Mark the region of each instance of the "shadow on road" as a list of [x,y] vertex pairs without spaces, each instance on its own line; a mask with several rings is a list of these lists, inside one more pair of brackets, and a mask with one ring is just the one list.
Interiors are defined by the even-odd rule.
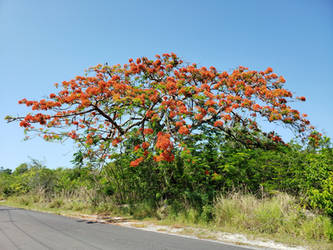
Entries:
[[3,211],[19,210],[25,210],[21,208],[16,208],[6,207],[0,207],[0,212]]
[[103,222],[94,221],[84,220],[77,220],[75,221],[81,223],[82,222],[86,222],[88,224],[96,224],[94,223],[106,224]]

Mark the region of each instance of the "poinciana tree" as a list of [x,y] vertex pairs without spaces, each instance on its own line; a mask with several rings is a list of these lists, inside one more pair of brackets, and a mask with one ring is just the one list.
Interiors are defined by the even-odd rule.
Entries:
[[278,122],[292,128],[304,137],[310,136],[314,140],[319,136],[313,132],[306,115],[292,108],[289,103],[295,100],[305,101],[305,97],[293,97],[292,93],[282,87],[285,82],[284,78],[275,74],[271,68],[259,72],[240,66],[231,73],[221,72],[214,68],[199,67],[195,64],[184,64],[182,60],[173,53],[156,56],[155,61],[144,57],[134,60],[130,59],[128,64],[111,66],[100,65],[90,68],[85,76],[80,76],[56,86],[61,91],[49,94],[49,98],[36,101],[24,99],[18,102],[32,108],[32,112],[23,117],[7,117],[7,121],[20,121],[19,125],[27,131],[36,132],[47,140],[70,138],[86,149],[86,156],[92,156],[105,160],[112,158],[112,154],[120,146],[130,141],[134,141],[133,152],[136,158],[131,162],[131,166],[137,166],[147,158],[152,158],[156,161],[173,161],[175,149],[186,150],[186,140],[195,134],[200,134],[203,127],[222,131],[227,136],[249,147],[265,147],[279,143],[283,143],[280,137],[273,132],[256,135],[259,130],[256,119],[265,120],[269,122]]

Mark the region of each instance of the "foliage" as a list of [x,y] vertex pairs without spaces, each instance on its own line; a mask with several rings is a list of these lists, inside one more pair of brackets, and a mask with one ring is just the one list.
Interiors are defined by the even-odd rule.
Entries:
[[203,211],[205,206],[212,206],[217,193],[227,194],[236,190],[251,193],[259,197],[271,196],[278,191],[288,193],[299,198],[302,205],[332,216],[332,189],[333,155],[330,143],[323,145],[319,150],[306,149],[295,143],[272,150],[256,149],[249,149],[240,143],[236,143],[221,134],[207,130],[204,134],[198,135],[200,139],[193,137],[191,141],[186,142],[189,146],[190,154],[175,150],[175,160],[171,162],[156,162],[151,158],[146,160],[144,164],[138,168],[133,168],[128,164],[132,161],[131,150],[131,144],[125,145],[125,153],[113,154],[114,161],[104,166],[99,172],[90,164],[82,164],[80,154],[76,152],[74,162],[78,165],[71,169],[65,169],[59,168],[54,170],[48,169],[37,161],[27,164],[22,164],[11,174],[5,171],[0,174],[0,191],[2,196],[18,195],[28,193],[42,193],[51,198],[61,194],[73,194],[81,191],[88,195],[88,200],[96,204],[107,197],[111,198],[117,205],[147,202],[153,205],[156,209],[165,205],[173,205],[175,209],[180,211],[185,206],[192,207],[199,211]]

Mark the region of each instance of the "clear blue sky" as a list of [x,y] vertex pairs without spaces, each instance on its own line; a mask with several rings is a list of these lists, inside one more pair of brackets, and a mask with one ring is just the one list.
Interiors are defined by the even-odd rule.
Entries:
[[28,110],[16,102],[24,97],[38,99],[54,91],[53,83],[71,79],[90,66],[106,62],[110,64],[125,63],[131,57],[147,56],[152,58],[156,53],[174,52],[189,62],[195,62],[203,66],[213,66],[221,70],[230,70],[240,65],[259,70],[265,69],[269,66],[286,78],[287,82],[285,86],[300,96],[307,96],[307,102],[296,106],[301,112],[309,114],[309,118],[315,126],[332,138],[333,130],[333,0],[278,0],[274,1],[242,0],[234,1],[214,0],[124,1],[108,1],[58,0],[54,1],[36,0],[0,0],[0,138],[0,166],[13,169],[21,163],[29,161],[29,157],[41,160],[49,167],[70,166],[70,160],[74,149],[71,143],[62,144],[48,143],[38,138],[28,141],[23,141],[23,130],[16,124],[7,124],[3,118],[8,114],[13,115],[24,114]]

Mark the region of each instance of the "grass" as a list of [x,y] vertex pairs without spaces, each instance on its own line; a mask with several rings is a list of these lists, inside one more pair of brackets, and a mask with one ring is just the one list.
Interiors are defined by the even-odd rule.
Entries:
[[89,205],[83,202],[75,200],[71,201],[70,200],[62,199],[58,197],[53,200],[45,199],[43,197],[36,195],[24,195],[16,197],[9,197],[0,204],[16,207],[22,208],[39,211],[56,213],[57,214],[72,215],[80,213],[91,214],[95,213],[91,209]]
[[281,242],[289,244],[301,244],[304,242],[316,249],[320,249],[323,247],[329,249],[333,249],[333,225],[331,219],[325,216],[313,214],[298,205],[296,199],[286,194],[279,194],[271,198],[262,199],[258,199],[251,195],[241,195],[236,193],[226,197],[221,196],[216,200],[214,221],[216,226],[226,231],[248,233],[262,237],[268,237]]
[[[106,214],[116,216],[125,216],[143,221],[147,220],[159,225],[166,225],[176,228],[191,227],[206,230],[196,236],[200,238],[215,238],[205,232],[212,231],[216,231],[245,234],[249,239],[259,238],[263,240],[268,239],[283,243],[290,245],[305,245],[313,249],[333,249],[333,225],[331,219],[322,215],[312,213],[300,207],[295,198],[289,195],[281,193],[269,198],[259,199],[251,195],[243,195],[238,193],[234,193],[227,196],[219,196],[213,205],[204,207],[201,211],[196,210],[192,208],[176,209],[171,205],[159,209],[155,209],[148,203],[142,203],[135,206],[131,205],[125,206],[116,206],[111,200],[100,202],[97,206],[93,206],[82,199],[73,199],[61,197],[55,197],[52,199],[46,199],[36,195],[28,195],[16,197],[12,197],[1,204],[31,209],[56,213],[66,215],[71,215],[79,213],[90,214]],[[136,227],[141,228],[144,224],[137,222]],[[191,229],[184,229],[184,232],[191,233]]]
[[132,224],[130,225],[136,228],[144,228],[147,226],[145,224],[141,223],[134,223],[136,224]]

